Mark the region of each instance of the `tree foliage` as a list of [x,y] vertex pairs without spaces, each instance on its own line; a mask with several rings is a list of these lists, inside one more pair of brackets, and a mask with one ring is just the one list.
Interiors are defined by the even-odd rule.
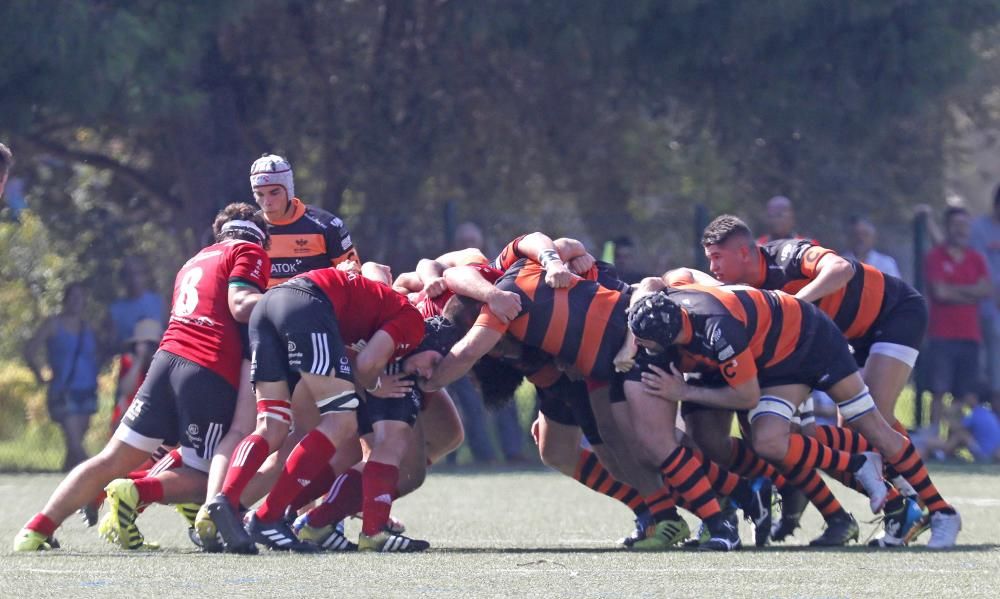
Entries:
[[152,255],[162,285],[185,254],[196,249],[215,209],[233,200],[249,200],[247,165],[262,151],[285,153],[296,168],[298,195],[346,217],[363,257],[409,268],[413,256],[442,250],[444,205],[453,201],[460,218],[473,218],[485,226],[496,245],[518,232],[538,228],[595,242],[631,230],[657,255],[685,259],[694,202],[751,216],[775,192],[792,196],[820,229],[861,210],[889,220],[910,203],[940,198],[949,97],[977,62],[972,39],[999,21],[1000,1],[700,0],[545,0],[366,0],[221,0],[210,2],[90,0],[59,2],[57,9],[30,2],[0,3],[0,134],[18,153],[17,174],[29,180],[29,203],[64,258],[97,277],[112,271],[124,253]]

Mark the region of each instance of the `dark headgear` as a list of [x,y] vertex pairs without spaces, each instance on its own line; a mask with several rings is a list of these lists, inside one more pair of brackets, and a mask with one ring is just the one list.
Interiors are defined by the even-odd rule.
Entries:
[[448,354],[453,345],[462,337],[462,334],[456,326],[450,321],[442,316],[435,316],[424,320],[425,324],[425,333],[423,339],[419,345],[414,351],[414,354],[429,350],[435,351],[439,353],[443,356]]
[[683,321],[681,308],[667,296],[666,291],[660,291],[643,298],[629,308],[628,313],[628,324],[635,337],[656,342],[664,347],[670,346],[681,330]]

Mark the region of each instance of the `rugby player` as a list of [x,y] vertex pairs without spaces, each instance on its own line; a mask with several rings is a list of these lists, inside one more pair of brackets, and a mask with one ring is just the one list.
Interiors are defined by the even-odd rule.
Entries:
[[[879,412],[836,325],[813,305],[783,293],[747,288],[690,285],[662,290],[640,300],[630,313],[630,326],[639,344],[658,352],[672,345],[680,346],[682,358],[688,359],[681,369],[671,366],[671,373],[651,365],[653,372],[643,374],[643,392],[672,401],[689,401],[715,407],[749,410],[754,447],[763,457],[781,465],[789,479],[808,467],[853,472],[868,494],[873,513],[880,512],[889,494],[881,482],[882,456],[932,504],[957,518],[957,512],[940,497],[909,439],[892,429]],[[854,455],[828,448],[805,436],[788,433],[794,408],[805,400],[811,387],[825,391],[835,400],[847,424],[862,434],[882,455],[872,452]],[[697,387],[686,383],[679,371],[700,367],[718,370],[728,386],[720,388]],[[953,546],[959,529],[950,519],[931,518],[931,548]],[[651,279],[662,287],[663,280]]]
[[[517,261],[496,284],[499,289],[517,293],[521,299],[521,308],[515,318],[506,322],[485,307],[472,328],[439,364],[430,380],[423,384],[426,391],[438,389],[462,376],[482,357],[495,347],[505,333],[530,346],[538,347],[564,364],[570,365],[590,382],[591,392],[606,388],[614,373],[612,360],[625,338],[625,312],[629,295],[602,286],[594,281],[575,278],[569,288],[555,289],[543,284],[545,270],[539,264],[521,259]],[[601,426],[601,435],[610,450],[602,461],[621,480],[626,480],[649,494],[663,488],[662,503],[671,503],[674,491],[683,499],[688,507],[708,524],[712,537],[704,546],[709,549],[728,550],[737,547],[739,542],[735,524],[728,515],[723,515],[710,484],[705,480],[700,461],[690,452],[675,452],[678,466],[661,469],[671,488],[666,489],[658,476],[641,470],[628,462],[632,458],[631,449],[620,439],[610,440],[609,429]],[[591,394],[591,400],[599,423],[613,420]]]
[[[241,348],[237,322],[246,322],[267,285],[270,263],[264,248],[269,244],[265,224],[252,206],[240,203],[227,206],[216,218],[213,226],[217,242],[192,257],[177,274],[169,324],[138,394],[112,438],[100,453],[73,469],[53,493],[43,510],[30,520],[14,540],[14,551],[44,550],[56,546],[52,535],[65,518],[98,495],[106,484],[137,468],[165,441],[180,444],[184,466],[205,472],[215,444],[223,437],[233,417],[239,381]],[[134,526],[134,513],[128,513],[128,505],[138,504],[138,497],[116,503],[123,510],[114,516],[121,545],[132,548],[141,547],[145,542]],[[117,488],[112,487],[107,494],[114,496]]]
[[[840,256],[831,250],[805,240],[781,240],[761,245],[754,243],[750,228],[737,217],[723,214],[707,226],[701,239],[713,276],[723,283],[748,285],[764,289],[780,289],[808,302],[813,302],[834,321],[851,345],[855,360],[882,416],[899,433],[908,438],[907,431],[894,415],[896,401],[910,377],[928,324],[927,306],[922,296],[904,281],[881,272],[872,266]],[[889,470],[889,477],[905,496],[917,495],[930,512],[929,520],[938,520],[939,544],[957,535],[962,523],[956,511],[927,486],[912,488],[899,473]],[[913,533],[912,505],[900,499],[888,507],[886,515],[901,521],[898,526],[891,519],[885,535],[872,544],[897,546],[905,543],[906,536]],[[848,439],[839,435],[828,438],[832,442]]]
[[268,226],[272,241],[270,252],[272,268],[270,282],[271,287],[286,281],[296,275],[312,270],[337,265],[346,261],[353,261],[360,266],[360,260],[349,231],[341,219],[322,209],[303,203],[295,194],[293,170],[289,162],[281,156],[265,153],[250,166],[250,183],[254,197]]
[[[355,381],[373,395],[384,397],[403,397],[413,384],[400,375],[380,376],[390,359],[405,354],[420,343],[425,328],[418,312],[399,294],[354,272],[345,272],[332,267],[306,272],[269,291],[250,321],[250,338],[253,355],[252,379],[257,392],[258,428],[236,448],[221,493],[208,503],[208,512],[231,552],[254,553],[256,542],[279,550],[312,551],[316,546],[299,541],[283,518],[285,510],[302,490],[299,478],[310,482],[333,458],[338,444],[356,439],[358,398]],[[293,449],[277,482],[244,529],[235,512],[244,488],[267,457],[286,439],[291,423],[291,393],[298,384],[304,385],[315,401],[321,415],[319,424]],[[374,480],[372,489],[394,487],[399,467],[369,460],[366,470]],[[353,367],[344,346],[364,342]],[[385,543],[389,539],[362,534],[362,544]]]

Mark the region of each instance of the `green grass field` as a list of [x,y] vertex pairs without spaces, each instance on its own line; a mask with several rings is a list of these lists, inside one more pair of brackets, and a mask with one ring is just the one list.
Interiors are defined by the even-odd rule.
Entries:
[[[606,597],[637,596],[660,597],[1000,597],[1000,546],[997,542],[1000,505],[1000,468],[938,467],[931,471],[941,488],[961,512],[965,523],[958,548],[943,552],[916,547],[892,551],[871,551],[860,545],[836,550],[814,550],[801,546],[820,532],[821,521],[814,509],[807,512],[804,527],[792,544],[725,555],[679,550],[654,554],[631,553],[616,548],[615,541],[632,527],[626,508],[564,477],[545,471],[483,473],[456,471],[431,473],[423,490],[399,502],[393,512],[407,523],[412,534],[432,541],[432,551],[417,555],[326,554],[311,556],[266,553],[256,557],[197,554],[188,541],[182,519],[169,508],[154,505],[138,521],[147,538],[163,543],[158,553],[127,553],[112,548],[74,518],[58,531],[63,550],[29,555],[10,553],[7,547],[19,527],[41,506],[59,479],[56,475],[0,475],[0,499],[11,509],[0,516],[6,545],[0,567],[0,595],[34,597],[97,597],[368,596],[387,597],[425,595],[448,597],[509,596]],[[831,483],[859,520],[870,518],[863,498]],[[863,536],[875,526],[862,523]],[[348,531],[356,531],[359,524],[350,521]]]

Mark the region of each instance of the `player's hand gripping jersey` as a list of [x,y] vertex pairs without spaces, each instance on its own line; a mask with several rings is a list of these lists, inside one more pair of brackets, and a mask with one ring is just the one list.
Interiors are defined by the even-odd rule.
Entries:
[[267,288],[270,266],[268,255],[260,245],[246,241],[228,240],[205,248],[189,260],[180,270],[175,279],[172,308],[167,328],[159,347],[214,371],[238,389],[242,350],[242,344],[238,326],[230,311],[228,300],[228,289],[231,284],[247,285],[261,291]]

